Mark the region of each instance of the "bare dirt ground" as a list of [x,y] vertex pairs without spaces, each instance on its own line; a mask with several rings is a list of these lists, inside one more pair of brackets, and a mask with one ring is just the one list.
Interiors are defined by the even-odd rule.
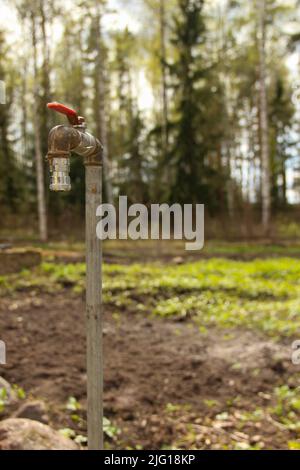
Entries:
[[[258,334],[247,331],[210,330],[204,334],[194,325],[186,321],[161,319],[106,307],[104,325],[105,355],[105,415],[119,430],[112,439],[107,438],[107,445],[111,448],[148,448],[153,449],[170,447],[185,448],[229,448],[258,445],[262,448],[287,448],[287,442],[296,438],[294,431],[288,431],[266,411],[272,404],[272,392],[276,386],[286,384],[297,386],[296,370],[290,359],[290,340],[285,343],[276,343]],[[69,427],[84,435],[86,430],[85,415],[85,398],[86,390],[85,355],[84,300],[67,289],[62,293],[52,295],[33,291],[15,293],[13,297],[0,300],[0,332],[7,345],[7,366],[1,367],[1,375],[11,383],[24,388],[28,397],[40,398],[46,402],[49,410],[50,424],[57,429]],[[74,420],[66,409],[66,403],[70,396],[76,397],[82,407],[77,413],[80,419]],[[244,417],[244,411],[254,413],[259,408],[264,414],[258,419]],[[10,415],[14,410],[8,407],[4,414]]]

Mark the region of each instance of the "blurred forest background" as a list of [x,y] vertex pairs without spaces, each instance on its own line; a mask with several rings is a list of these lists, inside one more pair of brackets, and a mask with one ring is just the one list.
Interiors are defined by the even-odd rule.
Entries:
[[54,0],[0,0],[0,79],[6,83],[6,105],[0,105],[0,201],[2,230],[18,229],[36,233],[39,221],[39,237],[44,240],[61,227],[61,221],[72,221],[72,231],[81,226],[84,210],[84,168],[80,159],[73,157],[71,170],[72,192],[58,197],[48,191],[48,171],[45,160],[49,128],[64,120],[47,109],[46,102],[60,101],[74,108],[86,118],[89,130],[99,136],[104,145],[105,200],[110,201],[127,194],[130,202],[158,202],[203,203],[207,206],[207,234],[234,237],[249,237],[282,234],[293,236],[300,234],[297,224],[300,200],[299,118],[300,75],[300,2],[296,0],[257,0],[252,2],[223,0],[77,0],[61,2]]

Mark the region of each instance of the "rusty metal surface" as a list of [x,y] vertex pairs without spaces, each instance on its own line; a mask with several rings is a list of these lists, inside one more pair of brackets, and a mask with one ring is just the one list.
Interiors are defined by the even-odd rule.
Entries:
[[72,151],[84,158],[84,164],[89,165],[98,166],[102,164],[102,154],[103,148],[99,140],[84,130],[66,125],[60,125],[55,127],[50,131],[48,141],[48,150],[47,159],[51,166],[51,160],[54,158],[64,157],[69,157]]

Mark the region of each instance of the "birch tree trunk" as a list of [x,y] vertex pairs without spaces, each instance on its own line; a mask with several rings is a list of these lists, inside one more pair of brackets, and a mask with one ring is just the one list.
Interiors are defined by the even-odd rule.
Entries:
[[[50,56],[49,43],[47,35],[47,21],[50,21],[50,14],[48,11],[48,17],[45,9],[45,5],[43,1],[44,0],[40,0],[39,10],[41,30],[42,34],[42,48],[43,54],[42,75],[43,97],[45,104],[51,100],[50,71]],[[45,105],[45,114],[46,118],[44,123],[47,124],[48,116],[47,109]],[[48,135],[48,129],[45,129],[47,133]]]
[[40,16],[41,20],[42,42],[43,48],[43,64],[42,68],[43,76],[43,85],[45,98],[47,101],[50,100],[50,65],[49,52],[49,48],[46,30],[46,16],[44,4],[43,0],[40,0],[39,9]]
[[42,241],[46,241],[48,236],[47,231],[47,220],[45,194],[44,177],[44,171],[43,158],[41,144],[41,137],[38,111],[38,103],[39,99],[38,94],[38,79],[37,56],[37,50],[36,27],[35,16],[34,12],[31,12],[31,30],[32,38],[33,58],[34,80],[33,88],[34,100],[34,141],[36,164],[37,194],[38,208],[39,230],[40,238]]
[[[25,164],[25,160],[27,155],[27,122],[28,118],[27,101],[26,96],[27,98],[27,84],[28,86],[27,79],[28,74],[27,61],[25,54],[22,58],[22,64],[21,87],[21,124],[22,146],[22,154],[23,164]],[[21,32],[24,34],[24,27]]]
[[258,12],[259,16],[258,20],[259,28],[258,34],[259,56],[259,91],[260,97],[259,101],[260,113],[261,150],[262,182],[262,223],[265,235],[270,231],[271,210],[271,189],[270,166],[269,143],[269,134],[268,113],[266,79],[266,52],[265,48],[266,44],[266,5],[265,0],[259,0],[258,5]]

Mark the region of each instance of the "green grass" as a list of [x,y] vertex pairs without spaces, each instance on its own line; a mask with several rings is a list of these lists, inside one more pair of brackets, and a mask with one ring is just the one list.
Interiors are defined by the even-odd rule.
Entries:
[[[184,259],[198,259],[202,256],[247,257],[276,257],[280,256],[285,257],[300,257],[300,244],[293,242],[283,241],[275,243],[247,242],[230,242],[214,240],[207,241],[203,249],[198,252],[185,251],[185,242],[178,240],[159,241],[155,240],[107,240],[103,242],[104,252],[109,259],[112,256],[122,259],[139,261],[143,255],[150,259],[158,259],[162,256],[173,257],[180,256]],[[62,251],[84,254],[85,247],[83,242],[66,240],[66,241],[42,243],[38,242],[28,244],[27,248],[39,248],[43,251],[49,253],[58,254]]]
[[293,335],[299,331],[300,323],[299,313],[300,305],[300,263],[294,259],[286,258],[266,260],[257,260],[249,262],[233,261],[222,259],[215,259],[176,266],[141,265],[124,266],[107,266],[106,271],[106,280],[104,284],[105,297],[108,302],[129,304],[135,301],[135,308],[142,311],[146,310],[162,317],[174,316],[183,317],[191,317],[202,326],[214,325],[224,327],[244,327],[258,329],[272,335]]
[[238,255],[271,256],[300,256],[300,245],[295,244],[283,243],[279,244],[273,243],[261,244],[257,243],[241,242],[210,242],[205,245],[203,252],[206,253],[213,254],[234,255]]
[[[298,333],[300,326],[300,261],[290,258],[283,258],[247,261],[234,261],[226,259],[213,258],[207,260],[179,265],[145,264],[117,265],[104,265],[104,302],[117,310],[121,307],[126,307],[133,312],[156,315],[160,317],[181,317],[192,318],[201,328],[212,325],[226,328],[243,327],[260,330],[273,336],[286,336]],[[68,287],[76,292],[82,292],[84,288],[85,267],[84,263],[70,264],[57,264],[48,261],[32,271],[24,271],[16,275],[2,276],[0,280],[0,292],[5,293],[29,289],[40,289],[51,292]]]

